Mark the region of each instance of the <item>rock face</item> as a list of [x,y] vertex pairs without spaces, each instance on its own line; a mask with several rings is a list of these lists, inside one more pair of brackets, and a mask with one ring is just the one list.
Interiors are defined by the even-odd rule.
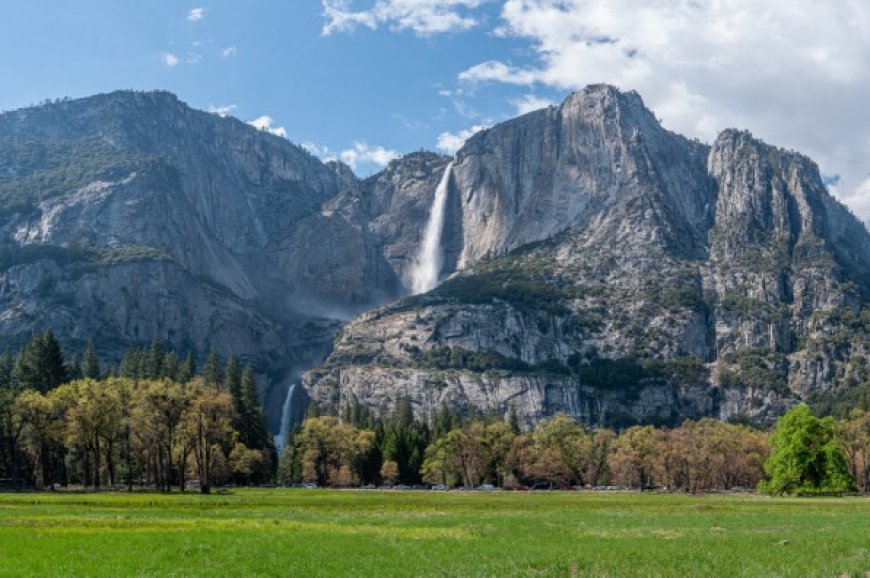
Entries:
[[868,387],[867,349],[870,242],[866,229],[827,193],[814,164],[802,156],[770,147],[744,132],[724,131],[711,148],[662,129],[637,95],[595,85],[569,97],[561,106],[534,112],[474,136],[456,155],[451,193],[457,201],[444,232],[447,246],[462,245],[455,274],[434,291],[363,314],[344,327],[328,360],[302,379],[313,400],[336,411],[353,402],[388,411],[399,397],[408,397],[422,417],[443,404],[465,409],[473,406],[507,413],[512,404],[528,424],[561,410],[591,425],[665,424],[707,415],[767,422],[801,399],[825,407]]
[[13,348],[41,328],[52,327],[66,345],[76,348],[92,337],[102,355],[116,359],[127,345],[158,339],[204,357],[211,348],[249,360],[277,387],[264,393],[272,410],[279,409],[288,379],[325,358],[341,319],[405,294],[404,273],[421,231],[414,224],[426,218],[427,204],[447,159],[433,154],[409,155],[378,176],[361,182],[341,163],[324,164],[294,144],[237,121],[190,109],[169,93],[118,92],[80,100],[64,101],[0,115],[0,205],[3,268],[0,272],[0,334]]
[[[292,143],[239,122],[190,109],[169,93],[118,92],[0,114],[0,334],[13,348],[41,328],[51,327],[73,349],[93,337],[102,356],[117,358],[126,346],[156,339],[203,356],[212,348],[254,362],[274,429],[289,383],[307,369],[299,395],[335,411],[352,402],[388,411],[399,397],[409,397],[421,417],[443,404],[507,411],[512,403],[528,425],[561,410],[592,424],[669,423],[702,414],[768,420],[799,399],[830,407],[867,389],[867,297],[870,292],[870,242],[866,228],[829,196],[812,161],[766,145],[745,132],[725,131],[711,147],[663,130],[636,94],[594,85],[569,97],[562,105],[531,113],[477,134],[452,159],[431,153],[410,154],[362,181],[340,162],[323,163]],[[410,296],[411,279],[436,189],[446,173],[447,193],[441,242],[444,283],[426,295]]]

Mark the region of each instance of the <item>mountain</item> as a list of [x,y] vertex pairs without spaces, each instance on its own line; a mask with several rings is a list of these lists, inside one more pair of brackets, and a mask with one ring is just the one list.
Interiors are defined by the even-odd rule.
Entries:
[[870,272],[870,237],[863,225],[827,193],[815,164],[801,155],[768,146],[745,132],[725,130],[711,147],[664,130],[638,96],[606,86],[592,86],[570,96],[561,106],[534,112],[473,136],[457,154],[448,177],[451,212],[444,229],[445,244],[462,247],[455,272],[446,261],[447,280],[433,291],[365,313],[344,327],[327,362],[305,374],[303,384],[317,403],[336,411],[358,403],[380,411],[406,396],[422,416],[445,404],[464,411],[474,407],[507,414],[512,404],[528,425],[561,410],[591,425],[666,424],[707,415],[766,422],[800,399],[825,407],[867,391]]
[[411,248],[420,241],[414,223],[426,218],[423,190],[434,187],[446,159],[434,154],[413,154],[377,177],[360,182],[346,166],[336,162],[325,164],[292,143],[234,120],[191,109],[169,93],[124,91],[78,100],[63,100],[0,115],[0,336],[14,348],[36,331],[50,326],[70,349],[80,349],[92,337],[102,357],[117,360],[125,346],[157,339],[205,358],[211,348],[252,362],[271,385],[264,392],[275,424],[285,391],[296,375],[326,357],[341,319],[404,294],[403,277]]
[[117,360],[125,346],[157,339],[203,358],[212,348],[256,365],[273,429],[278,429],[286,392],[294,382],[292,412],[299,416],[305,396],[335,412],[358,403],[379,411],[407,396],[420,416],[442,405],[507,412],[512,404],[528,424],[561,409],[590,424],[667,423],[702,415],[767,420],[801,398],[824,408],[853,399],[867,389],[867,297],[870,292],[870,242],[866,228],[829,195],[811,160],[767,145],[747,133],[728,130],[711,147],[664,130],[637,94],[599,84],[570,95],[562,105],[527,114],[477,134],[452,158],[424,152],[407,155],[362,181],[340,162],[322,162],[290,142],[238,121],[191,109],[168,92],[123,92],[49,103],[0,115],[0,337],[15,347],[37,330],[51,327],[68,348],[79,349],[92,337],[102,357]]

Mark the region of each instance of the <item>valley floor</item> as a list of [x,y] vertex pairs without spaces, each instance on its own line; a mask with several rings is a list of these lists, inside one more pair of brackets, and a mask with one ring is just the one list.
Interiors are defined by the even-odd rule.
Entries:
[[870,568],[870,498],[775,499],[757,496],[697,496],[625,493],[462,493],[247,489],[229,495],[83,494],[0,494],[0,576],[609,576],[866,576]]

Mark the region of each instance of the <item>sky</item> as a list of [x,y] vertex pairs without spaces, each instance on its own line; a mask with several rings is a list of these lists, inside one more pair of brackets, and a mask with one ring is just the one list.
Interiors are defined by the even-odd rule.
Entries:
[[290,139],[324,158],[340,158],[363,177],[375,172],[396,156],[423,149],[452,154],[474,131],[564,99],[572,91],[600,81],[638,92],[667,128],[709,143],[726,127],[748,129],[765,141],[805,153],[818,162],[828,188],[865,221],[870,221],[870,2],[866,0],[445,0],[205,0],[197,3],[175,0],[3,0],[0,6],[0,110],[12,110],[51,98],[78,97],[120,89],[169,89],[193,107],[235,117]]

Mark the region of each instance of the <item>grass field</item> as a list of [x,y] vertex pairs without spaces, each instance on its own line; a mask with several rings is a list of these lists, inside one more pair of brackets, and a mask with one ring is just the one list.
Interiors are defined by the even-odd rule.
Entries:
[[621,576],[864,576],[870,569],[870,498],[776,499],[753,496],[706,496],[570,493],[416,493],[277,489],[273,490],[241,490],[226,496],[127,494],[0,494],[0,576]]

